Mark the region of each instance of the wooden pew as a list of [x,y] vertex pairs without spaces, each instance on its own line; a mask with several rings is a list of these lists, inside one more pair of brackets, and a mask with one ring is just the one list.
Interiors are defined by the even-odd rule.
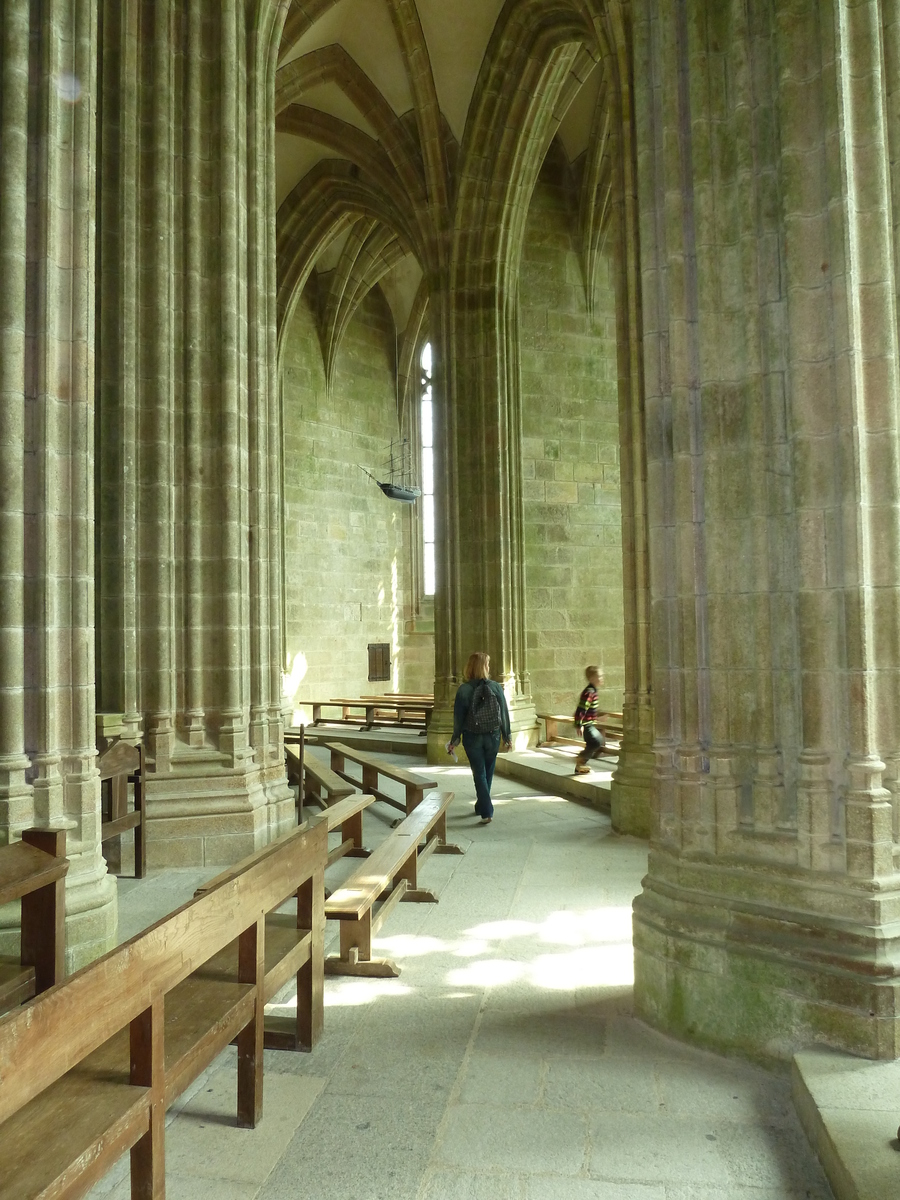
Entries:
[[418,889],[418,867],[434,852],[463,854],[459,846],[446,843],[446,812],[454,793],[435,793],[426,797],[388,836],[356,871],[325,902],[326,918],[340,920],[340,955],[327,958],[325,964],[326,973],[340,975],[397,976],[400,969],[389,959],[372,959],[372,938],[400,901],[436,902],[437,898],[432,892]]
[[[355,785],[360,786],[346,771],[346,759],[362,767],[362,791],[408,815],[422,801],[425,791],[437,787],[437,780],[425,780],[409,771],[389,763],[369,753],[356,750],[340,742],[326,744],[331,754],[331,770],[340,778]],[[380,776],[401,784],[405,791],[405,804],[379,790],[377,785]]]
[[403,727],[421,728],[427,731],[433,711],[433,700],[418,699],[414,697],[398,696],[384,696],[364,695],[359,699],[367,704],[374,703],[374,724],[382,725],[398,724]]
[[304,752],[302,759],[300,750],[295,744],[285,743],[285,754],[289,783],[302,783],[300,794],[303,800],[298,800],[298,819],[302,820],[302,804],[309,800],[322,808],[326,808],[345,797],[353,794],[356,789],[353,784],[340,777],[327,766]]
[[[380,697],[334,698],[328,701],[297,701],[298,707],[312,709],[313,725],[326,724],[353,725],[365,731],[378,727],[407,727],[427,730],[433,709],[433,702],[423,702]],[[323,715],[323,709],[339,709],[339,715],[331,714]],[[352,710],[363,710],[356,713]]]
[[[101,844],[115,840],[114,852],[108,856],[110,870],[117,870],[121,862],[121,835],[129,830],[134,829],[134,848],[135,878],[142,878],[145,873],[143,808],[143,748],[123,741],[116,741],[98,759],[101,784]],[[134,811],[128,812],[128,785],[133,785]]]
[[371,852],[363,844],[362,820],[364,809],[373,802],[374,796],[357,793],[332,803],[317,820],[325,821],[329,833],[339,829],[341,841],[338,846],[330,851],[325,865],[329,866],[344,856],[357,857],[368,857]]
[[[94,963],[0,1019],[0,1144],[3,1148],[0,1200],[82,1196],[130,1149],[132,1196],[137,1200],[162,1198],[165,1185],[165,1109],[235,1036],[238,1044],[237,1124],[253,1128],[262,1116],[263,1020],[265,998],[298,971],[303,987],[297,998],[306,1040],[313,1045],[321,1030],[323,977],[323,874],[328,840],[323,825],[297,831],[230,872],[230,877]],[[291,895],[298,895],[298,919],[271,921],[271,916]]]
[[66,834],[64,830],[23,830],[22,840],[0,847],[0,905],[21,900],[21,933],[19,958],[0,957],[0,1013],[7,1011],[61,982],[65,974],[65,879],[69,866],[65,853]]
[[[367,728],[365,716],[350,716],[348,705],[353,703],[340,700],[333,701],[297,701],[296,706],[303,709],[310,709],[312,713],[312,723],[314,727],[323,723],[327,724],[350,725],[357,727]],[[338,709],[340,713],[323,716],[323,709]],[[357,702],[356,706],[365,709],[365,702]]]

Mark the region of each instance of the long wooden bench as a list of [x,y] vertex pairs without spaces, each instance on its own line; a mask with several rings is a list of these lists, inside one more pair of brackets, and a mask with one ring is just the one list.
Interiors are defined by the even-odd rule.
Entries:
[[[574,725],[573,716],[565,714],[535,713],[538,720],[543,721],[545,726],[545,735],[538,745],[558,744],[583,746],[583,739],[579,737],[568,737],[558,734],[559,725]],[[605,736],[621,741],[623,732],[622,713],[600,713],[600,718],[596,723]],[[603,754],[609,757],[617,757],[619,753],[619,746],[607,746]]]
[[[328,843],[324,824],[299,830],[231,871],[228,878],[128,942],[0,1019],[0,1200],[82,1196],[129,1149],[133,1200],[159,1200],[165,1193],[165,1109],[234,1037],[237,1041],[237,1124],[253,1128],[262,1116],[264,1000],[297,972],[301,985],[297,1003],[305,1042],[314,1043],[322,1027],[323,955],[323,874]],[[283,919],[276,911],[291,895],[297,895],[298,917]]]
[[[378,800],[408,814],[422,801],[425,791],[437,787],[437,781],[424,779],[409,771],[381,759],[367,752],[357,750],[339,741],[325,745],[331,755],[331,769],[335,775],[348,782],[361,787],[363,792],[372,795]],[[405,803],[401,802],[378,788],[379,777],[391,780],[401,785],[405,792]],[[362,773],[361,784],[346,772],[346,764],[348,760],[360,766]]]
[[[411,727],[426,731],[433,709],[433,702],[413,702],[382,697],[366,697],[362,698],[333,698],[327,701],[297,701],[298,707],[312,709],[313,726],[322,724],[352,725],[365,731],[378,727]],[[339,715],[328,713],[323,716],[323,710],[338,709]],[[363,710],[356,713],[352,710]]]
[[69,865],[65,855],[66,833],[61,830],[28,829],[22,832],[22,840],[0,847],[0,905],[21,901],[21,929],[19,958],[0,957],[0,1013],[19,1005],[62,981],[65,973],[65,878]]
[[446,842],[446,813],[454,793],[431,793],[396,827],[368,858],[325,902],[326,918],[340,921],[340,955],[328,957],[325,962],[325,972],[336,975],[397,976],[400,969],[389,959],[372,959],[372,938],[400,901],[437,902],[434,893],[418,888],[418,869],[432,852],[462,854],[460,847]]
[[[141,745],[134,746],[124,741],[116,741],[98,759],[101,784],[101,844],[113,842],[111,849],[106,855],[109,869],[115,871],[121,868],[121,835],[130,830],[134,830],[134,873],[136,878],[142,878],[145,873],[143,808],[143,754]],[[133,811],[128,810],[129,783],[133,794]]]
[[376,725],[389,725],[395,722],[401,726],[406,726],[428,730],[434,706],[433,700],[408,696],[363,695],[360,699],[367,704],[375,703],[374,720]]

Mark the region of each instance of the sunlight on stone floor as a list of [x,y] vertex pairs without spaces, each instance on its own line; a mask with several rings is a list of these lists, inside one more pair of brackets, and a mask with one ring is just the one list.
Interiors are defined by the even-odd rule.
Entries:
[[[787,1079],[685,1047],[649,1030],[631,1017],[632,967],[630,905],[646,867],[646,844],[612,835],[608,819],[593,810],[502,779],[495,780],[495,822],[484,828],[474,822],[471,775],[452,767],[439,772],[442,785],[457,791],[447,830],[467,851],[464,857],[433,856],[421,871],[423,884],[441,894],[439,905],[401,904],[374,945],[403,968],[399,979],[326,979],[324,1039],[309,1056],[266,1051],[265,1117],[256,1131],[234,1129],[235,1064],[228,1051],[170,1113],[167,1195],[172,1200],[497,1200],[824,1200],[832,1195],[794,1114]],[[122,938],[186,899],[211,871],[170,871],[120,885]],[[129,1190],[123,1167],[94,1192],[124,1200]],[[388,822],[368,815],[367,841],[373,845],[388,831]],[[328,872],[331,887],[356,864],[345,859]],[[288,989],[276,1003],[291,1006]]]

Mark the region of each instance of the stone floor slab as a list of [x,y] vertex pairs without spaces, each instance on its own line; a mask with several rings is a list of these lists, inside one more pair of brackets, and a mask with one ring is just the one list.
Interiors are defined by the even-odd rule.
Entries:
[[437,1162],[460,1168],[464,1167],[479,1170],[552,1173],[560,1175],[578,1175],[584,1168],[588,1146],[586,1121],[579,1116],[547,1109],[505,1108],[489,1105],[455,1105],[450,1111],[435,1155]]
[[241,1129],[236,1126],[236,1070],[225,1066],[210,1076],[204,1088],[196,1095],[168,1128],[166,1135],[166,1169],[179,1176],[261,1185],[276,1165],[326,1083],[321,1077],[272,1075],[264,1081],[264,1117],[255,1129]]
[[590,1164],[590,1175],[613,1182],[684,1183],[723,1185],[731,1181],[728,1169],[719,1149],[716,1130],[712,1122],[700,1120],[680,1120],[648,1115],[610,1114],[594,1118],[591,1131],[592,1149]]

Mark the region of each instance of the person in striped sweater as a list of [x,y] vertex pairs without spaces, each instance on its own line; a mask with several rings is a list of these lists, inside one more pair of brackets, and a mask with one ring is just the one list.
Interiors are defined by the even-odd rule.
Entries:
[[588,761],[599,756],[605,748],[605,738],[597,723],[600,717],[598,689],[603,683],[603,671],[597,666],[589,666],[584,670],[587,683],[580,696],[574,718],[574,724],[584,737],[585,746],[576,759],[575,774],[589,774]]

